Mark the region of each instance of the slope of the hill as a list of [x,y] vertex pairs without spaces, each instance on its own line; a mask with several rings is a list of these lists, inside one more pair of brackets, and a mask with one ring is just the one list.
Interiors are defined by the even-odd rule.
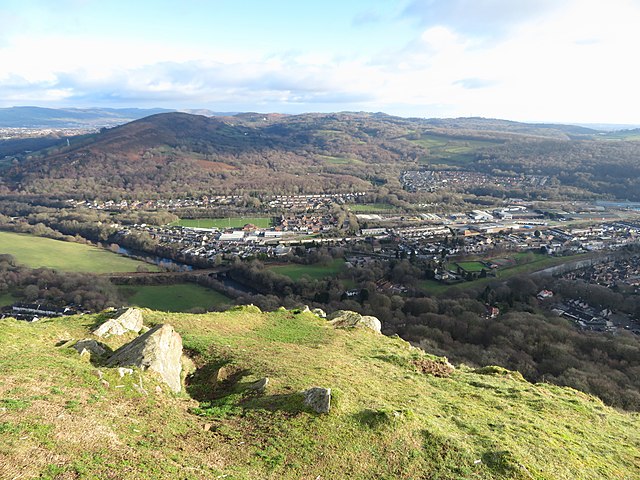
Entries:
[[439,119],[402,118],[378,113],[339,113],[290,115],[245,113],[226,117],[210,117],[173,112],[154,115],[89,136],[73,138],[70,142],[24,156],[4,167],[3,177],[11,189],[18,192],[61,196],[90,195],[103,197],[126,196],[150,197],[198,194],[261,193],[283,194],[337,192],[371,189],[373,184],[387,183],[399,187],[398,178],[402,169],[418,169],[431,166],[495,172],[564,175],[566,182],[580,186],[588,185],[614,174],[613,182],[632,166],[639,146],[630,142],[602,142],[596,131],[574,126],[529,124],[481,118]]
[[[639,416],[610,409],[594,398],[572,390],[544,384],[531,385],[518,374],[492,367],[475,372],[460,366],[448,376],[440,361],[396,338],[388,338],[365,329],[339,330],[315,315],[282,310],[266,314],[250,306],[223,313],[189,315],[144,311],[145,324],[170,323],[182,336],[185,347],[195,366],[182,394],[172,394],[147,373],[119,376],[117,369],[88,363],[71,348],[72,340],[90,337],[90,328],[101,321],[101,315],[46,320],[33,324],[0,319],[0,478],[237,479],[271,478],[276,479],[428,479],[561,479],[636,478],[640,469]],[[328,415],[312,413],[302,405],[300,392],[312,386],[333,388],[333,407]],[[248,394],[246,385],[264,376],[271,379],[265,394]],[[113,349],[131,338],[107,340]]]

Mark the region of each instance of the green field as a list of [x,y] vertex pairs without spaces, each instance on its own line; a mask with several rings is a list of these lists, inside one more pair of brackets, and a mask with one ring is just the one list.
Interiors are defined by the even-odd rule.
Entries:
[[[515,275],[534,272],[579,259],[580,255],[567,256],[563,257],[551,257],[547,255],[539,254],[534,254],[532,262],[519,265],[514,265],[503,268],[499,268],[496,273],[496,277],[490,277],[449,285],[443,284],[433,280],[424,280],[419,282],[419,286],[424,290],[433,294],[439,294],[444,292],[451,288],[459,288],[463,289],[481,286],[496,280],[505,280]],[[469,263],[480,263],[478,262],[468,262]],[[523,253],[522,255],[527,255],[527,253]],[[460,262],[464,264],[467,262]]]
[[179,226],[201,228],[217,228],[221,229],[228,228],[237,228],[242,227],[247,224],[252,224],[261,228],[269,228],[272,224],[272,219],[269,217],[230,217],[226,218],[213,218],[191,219],[181,219],[171,224],[174,226]]
[[459,164],[463,164],[473,160],[475,152],[484,147],[495,145],[498,143],[490,140],[472,139],[466,139],[430,134],[423,134],[420,139],[410,141],[415,144],[419,145],[428,149],[430,154],[425,160],[428,164],[434,161],[441,161],[445,160],[450,163]]
[[301,265],[297,264],[283,265],[270,267],[270,270],[279,274],[284,275],[296,281],[305,276],[309,277],[311,279],[316,280],[331,276],[336,276],[345,269],[344,259],[336,259],[327,265]]
[[468,261],[466,262],[457,262],[456,265],[457,265],[464,270],[468,272],[479,272],[486,268],[485,265],[480,262],[476,261]]
[[369,204],[352,204],[348,205],[349,210],[353,212],[370,212],[389,211],[393,211],[398,209],[392,205],[383,203],[371,203]]
[[91,246],[71,242],[67,242],[23,234],[8,232],[0,232],[0,253],[9,254],[15,257],[18,263],[33,268],[45,267],[65,271],[98,273],[125,272],[135,272],[139,266],[143,266],[150,271],[159,271],[158,267],[136,260],[115,254],[106,250]]
[[17,300],[12,294],[8,293],[2,293],[4,294],[0,294],[0,307],[2,307],[14,304]]
[[214,290],[190,283],[168,285],[119,286],[118,289],[130,305],[150,308],[161,311],[180,312],[186,312],[197,307],[208,309],[224,304],[233,304],[232,300],[226,296]]
[[353,165],[351,164],[361,165],[365,163],[360,160],[354,159],[353,158],[319,155],[319,158],[325,163],[329,165]]

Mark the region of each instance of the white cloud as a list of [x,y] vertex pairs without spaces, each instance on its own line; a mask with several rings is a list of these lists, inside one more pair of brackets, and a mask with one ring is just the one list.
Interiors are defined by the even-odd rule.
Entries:
[[[472,115],[544,121],[640,122],[640,96],[634,94],[640,77],[634,62],[634,49],[640,42],[636,25],[640,17],[640,5],[632,0],[575,0],[550,7],[528,17],[522,15],[532,8],[505,11],[500,20],[500,28],[509,34],[496,37],[490,42],[463,23],[456,26],[450,11],[441,24],[430,22],[404,50],[345,58],[341,53],[324,50],[279,52],[251,51],[203,45],[186,46],[167,42],[147,43],[124,39],[52,36],[13,36],[0,47],[0,96],[7,105],[21,103],[81,103],[85,106],[100,103],[141,104],[174,107],[187,107],[227,105],[248,110],[261,105],[280,110],[362,109],[407,114],[461,116]],[[494,0],[490,4],[495,12],[504,2]],[[460,0],[457,7],[471,4]]]

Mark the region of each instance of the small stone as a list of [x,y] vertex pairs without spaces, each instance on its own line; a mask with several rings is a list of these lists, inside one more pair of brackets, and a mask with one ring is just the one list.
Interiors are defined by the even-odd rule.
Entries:
[[131,375],[133,374],[133,370],[130,368],[119,367],[118,370],[119,377],[122,378],[126,375]]
[[329,413],[331,406],[331,388],[313,387],[304,392],[304,404],[309,407],[317,413]]
[[211,430],[212,426],[212,424],[210,423],[205,423],[203,426],[203,430],[206,432]]
[[248,386],[248,389],[256,392],[257,393],[264,393],[269,383],[269,379],[268,377],[264,377],[254,382]]
[[110,387],[110,383],[106,380],[102,379],[101,382],[102,386],[106,387],[104,388],[108,388]]
[[99,378],[98,379],[102,380],[104,375],[104,373],[100,370],[95,370],[91,373],[95,376]]
[[81,356],[86,355],[95,357],[99,357],[105,355],[107,351],[106,345],[100,343],[93,339],[82,339],[75,343],[72,348],[79,352]]

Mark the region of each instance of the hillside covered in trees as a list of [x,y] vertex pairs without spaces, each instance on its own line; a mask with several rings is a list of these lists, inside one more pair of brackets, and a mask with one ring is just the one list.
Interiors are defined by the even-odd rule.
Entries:
[[[548,175],[550,179],[543,194],[550,197],[566,194],[567,187],[578,195],[640,199],[639,168],[640,143],[631,136],[604,133],[582,127],[559,125],[530,124],[478,118],[444,119],[399,118],[379,113],[348,113],[291,115],[269,114],[242,114],[224,117],[207,117],[182,113],[162,113],[86,136],[74,137],[71,141],[39,151],[13,155],[3,160],[3,192],[95,198],[143,198],[189,196],[207,194],[288,194],[386,190],[405,195],[398,179],[402,170],[439,169],[458,169],[501,175]],[[425,194],[413,194],[416,198],[431,199]],[[16,152],[20,148],[13,143],[11,151]]]

